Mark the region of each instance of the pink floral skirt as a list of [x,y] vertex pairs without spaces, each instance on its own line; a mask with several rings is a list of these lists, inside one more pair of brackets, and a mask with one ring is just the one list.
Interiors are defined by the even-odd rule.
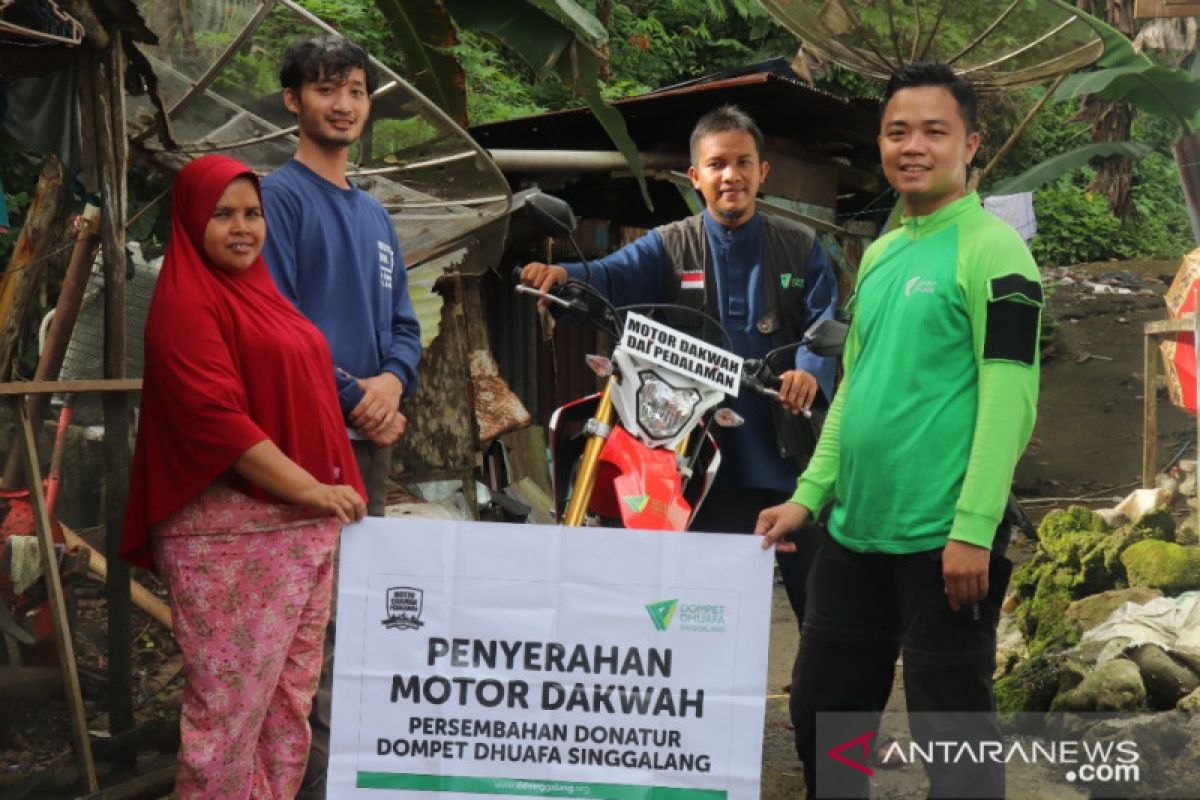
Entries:
[[307,720],[320,670],[340,523],[333,517],[318,517],[298,507],[258,500],[218,481],[152,531],[155,560],[168,589],[175,637],[184,659],[185,691],[181,717],[181,743],[175,785],[176,798],[254,798],[260,800],[295,797],[302,780],[311,736]]

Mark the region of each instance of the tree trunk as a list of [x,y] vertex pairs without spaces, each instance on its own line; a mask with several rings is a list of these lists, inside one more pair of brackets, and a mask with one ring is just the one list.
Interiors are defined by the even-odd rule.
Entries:
[[[1129,141],[1134,113],[1132,107],[1125,102],[1104,100],[1090,95],[1085,100],[1081,115],[1092,120],[1092,142]],[[1108,196],[1110,212],[1124,222],[1132,208],[1130,195],[1132,166],[1129,158],[1117,156],[1103,159],[1095,177],[1087,189]],[[1080,0],[1079,7],[1101,18],[1131,39],[1136,34],[1132,0],[1107,0],[1102,9],[1092,7],[1101,4],[1090,0]]]
[[[595,12],[596,17],[603,27],[611,36],[612,18],[612,0],[597,0]],[[600,82],[607,83],[611,81],[611,43],[606,41],[601,48],[602,62],[599,73]]]

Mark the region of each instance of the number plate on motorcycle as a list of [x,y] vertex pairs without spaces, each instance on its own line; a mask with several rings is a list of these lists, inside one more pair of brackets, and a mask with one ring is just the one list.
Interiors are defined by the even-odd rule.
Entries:
[[739,391],[743,359],[734,353],[709,344],[700,339],[682,333],[668,326],[635,313],[629,313],[626,318],[625,328],[618,348],[661,366],[687,376],[698,382],[736,397]]

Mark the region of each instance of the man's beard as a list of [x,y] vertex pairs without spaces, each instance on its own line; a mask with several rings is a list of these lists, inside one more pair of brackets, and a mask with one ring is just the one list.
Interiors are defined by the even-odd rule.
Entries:
[[745,209],[736,210],[732,209],[715,209],[715,215],[723,221],[730,223],[737,222],[745,212]]

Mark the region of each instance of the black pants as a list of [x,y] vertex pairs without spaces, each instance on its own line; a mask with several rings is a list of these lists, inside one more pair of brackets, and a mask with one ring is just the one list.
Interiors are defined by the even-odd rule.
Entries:
[[[891,691],[897,657],[903,652],[904,686],[914,742],[951,739],[974,742],[999,739],[992,688],[995,657],[996,628],[1012,565],[1004,555],[1008,537],[999,535],[990,560],[988,596],[973,608],[952,612],[944,592],[940,550],[905,555],[865,554],[846,549],[824,533],[809,576],[807,610],[794,669],[790,705],[798,754],[803,762],[809,797],[869,797],[868,776],[829,759],[828,750],[863,733],[864,718],[874,732]],[[959,765],[927,768],[931,797],[1004,797],[1003,765]],[[854,715],[823,716],[819,727],[817,715],[832,712],[862,712]]]
[[[790,494],[767,489],[734,488],[711,490],[690,528],[695,531],[752,534],[760,511],[764,508],[784,502],[790,498]],[[810,566],[820,543],[819,529],[811,526],[793,534],[790,539],[798,545],[795,553],[775,553],[782,580],[798,625],[804,616],[806,583]]]

